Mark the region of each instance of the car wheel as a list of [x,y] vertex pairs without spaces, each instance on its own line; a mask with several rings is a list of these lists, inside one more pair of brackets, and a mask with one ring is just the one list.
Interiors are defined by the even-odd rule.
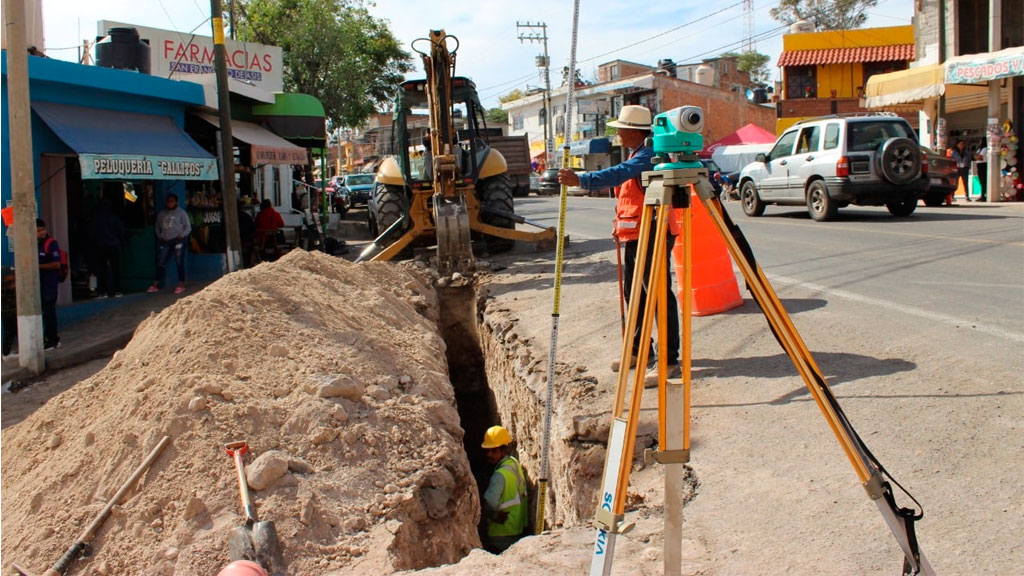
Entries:
[[742,184],[741,191],[741,199],[743,211],[747,216],[755,217],[760,216],[764,213],[766,204],[760,198],[756,186],[752,181],[748,180]]
[[905,217],[911,215],[915,210],[917,206],[917,200],[912,195],[898,200],[894,200],[887,202],[886,206],[891,215],[898,217]]
[[821,180],[814,180],[808,187],[806,200],[808,211],[812,219],[819,222],[823,222],[832,219],[836,215],[838,208],[836,204],[829,196],[827,188]]
[[920,176],[921,169],[921,150],[918,144],[907,138],[890,138],[883,143],[879,153],[875,154],[879,161],[879,167],[881,175],[890,182],[897,185],[908,184]]

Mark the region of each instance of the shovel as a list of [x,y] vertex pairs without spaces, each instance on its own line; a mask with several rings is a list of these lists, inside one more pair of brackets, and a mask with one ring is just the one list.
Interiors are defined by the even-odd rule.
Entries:
[[249,450],[246,441],[237,441],[225,445],[225,450],[234,460],[245,517],[244,525],[235,528],[230,532],[228,542],[231,561],[244,560],[256,561],[267,570],[270,576],[285,576],[286,572],[280,543],[273,522],[259,521],[249,493],[242,457]]

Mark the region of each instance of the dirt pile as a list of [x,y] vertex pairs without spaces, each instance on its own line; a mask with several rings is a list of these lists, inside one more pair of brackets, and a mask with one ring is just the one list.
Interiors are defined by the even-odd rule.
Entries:
[[133,339],[104,369],[58,396],[23,421],[3,431],[3,558],[40,571],[57,559],[165,433],[173,442],[107,521],[94,543],[95,556],[76,565],[82,574],[213,574],[227,562],[228,530],[243,523],[232,461],[223,449],[226,442],[246,439],[252,450],[246,458],[259,518],[276,522],[290,574],[379,573],[456,562],[479,543],[476,528],[479,512],[478,492],[462,447],[462,432],[444,357],[445,344],[437,332],[435,292],[417,272],[387,264],[353,264],[321,254],[294,251],[278,262],[232,274],[142,322]]

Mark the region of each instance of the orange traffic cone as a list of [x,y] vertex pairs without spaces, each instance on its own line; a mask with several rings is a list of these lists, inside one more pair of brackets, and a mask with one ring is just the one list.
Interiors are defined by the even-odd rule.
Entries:
[[[692,316],[705,316],[719,313],[741,306],[743,302],[733,270],[731,257],[719,230],[715,225],[691,186],[691,226]],[[683,253],[682,235],[676,237],[673,249],[673,261],[677,280],[681,285],[684,271],[682,267]],[[679,299],[686,297],[680,289]]]

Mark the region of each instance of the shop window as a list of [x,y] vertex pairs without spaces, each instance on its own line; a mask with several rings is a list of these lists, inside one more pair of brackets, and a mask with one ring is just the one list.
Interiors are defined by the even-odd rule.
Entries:
[[639,99],[639,104],[651,110],[652,114],[656,114],[658,109],[658,105],[657,94],[653,92],[642,95]]
[[817,86],[815,66],[797,66],[785,68],[786,98],[790,99],[801,98],[817,98],[816,90]]

